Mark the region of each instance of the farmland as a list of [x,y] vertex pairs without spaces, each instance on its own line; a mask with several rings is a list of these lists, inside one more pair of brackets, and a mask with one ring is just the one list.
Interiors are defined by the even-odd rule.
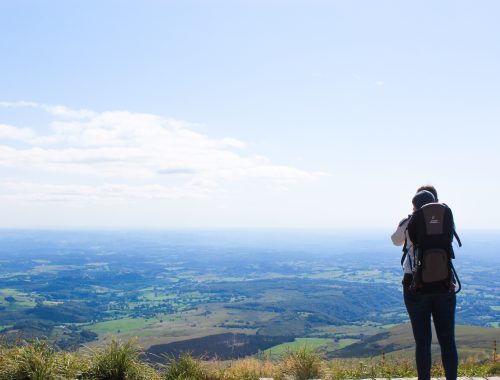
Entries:
[[[139,344],[147,350],[176,350],[187,342],[206,345],[206,351],[235,337],[232,350],[221,349],[225,355],[246,355],[265,351],[274,354],[304,343],[331,356],[351,351],[360,354],[356,344],[388,331],[398,331],[398,326],[408,321],[401,297],[399,250],[375,235],[370,239],[360,240],[354,235],[304,232],[178,231],[157,232],[79,231],[1,231],[0,236],[0,328],[3,339],[44,337],[62,348],[77,349],[82,345],[102,345],[114,336],[121,338],[137,337]],[[458,324],[495,329],[500,321],[499,300],[498,259],[493,255],[491,246],[481,240],[475,245],[482,248],[482,254],[474,256],[465,250],[456,264],[465,288],[459,296],[457,315]]]

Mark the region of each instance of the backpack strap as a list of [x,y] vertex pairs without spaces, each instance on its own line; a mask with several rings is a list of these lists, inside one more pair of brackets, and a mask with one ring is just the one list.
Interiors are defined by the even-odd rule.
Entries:
[[[408,254],[409,251],[407,237],[407,229],[405,229],[405,241],[403,247],[403,254],[401,260],[401,266],[404,267],[404,262],[406,257],[408,256],[408,257],[410,268],[412,271],[413,273],[414,269],[411,257],[412,256]],[[414,248],[415,250],[415,245]]]
[[455,238],[460,248],[461,246],[462,248],[462,244],[460,238],[457,233],[455,229],[453,231],[453,235]]
[[455,269],[451,260],[450,261],[450,265],[453,275],[453,276],[456,281],[456,285],[458,285],[458,289],[453,292],[456,294],[458,294],[460,291],[462,287],[457,273]]
[[[455,238],[460,248],[461,246],[462,248],[462,245],[461,240],[456,231],[454,225],[453,227],[453,235]],[[447,204],[443,203],[442,204],[448,208],[450,207]]]
[[[402,268],[404,266],[404,262],[409,250],[408,247],[407,235],[408,227],[406,226],[404,233],[405,238],[402,250],[403,254],[401,260],[401,264]],[[411,217],[411,215],[408,215],[408,217],[404,219],[400,222],[399,227],[402,227],[405,222],[408,222]]]
[[[456,284],[458,285],[458,288],[459,289],[455,290],[455,294],[459,293],[462,287],[461,284],[460,280],[454,266],[452,262],[452,260],[449,260],[454,279],[456,280]],[[460,248],[462,245],[460,238],[457,233],[454,227],[453,230],[453,235],[455,238]],[[454,259],[454,253],[452,258]]]
[[405,235],[405,239],[402,250],[403,254],[401,260],[401,264],[402,268],[404,266],[404,262],[409,250],[407,246],[407,233],[406,235],[407,228],[404,233]]

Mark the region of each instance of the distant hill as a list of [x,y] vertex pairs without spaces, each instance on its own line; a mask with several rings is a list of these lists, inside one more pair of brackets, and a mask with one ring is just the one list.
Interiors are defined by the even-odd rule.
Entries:
[[[414,342],[410,324],[404,324],[395,326],[382,333],[367,337],[358,342],[336,351],[329,353],[329,356],[346,358],[351,357],[373,357],[381,355],[383,353],[393,355],[413,355],[414,347]],[[462,358],[473,356],[479,358],[491,357],[494,340],[500,341],[500,328],[486,328],[471,326],[457,326],[456,331],[456,338],[459,354]],[[435,332],[433,327],[433,354],[439,354],[439,348]]]

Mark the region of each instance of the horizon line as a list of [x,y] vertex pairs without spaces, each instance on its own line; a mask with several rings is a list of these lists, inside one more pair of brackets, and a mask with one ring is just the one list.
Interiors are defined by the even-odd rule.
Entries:
[[[140,227],[138,226],[100,226],[96,227],[92,226],[22,226],[10,227],[0,226],[0,231],[83,231],[90,231],[94,232],[103,231],[159,231],[227,231],[283,231],[338,232],[350,232],[385,231],[394,229],[394,227],[337,227],[298,227],[254,226],[250,227],[232,226],[220,226],[216,227],[198,226],[165,227],[159,226]],[[496,232],[500,233],[500,228],[461,228],[460,231],[479,232]]]

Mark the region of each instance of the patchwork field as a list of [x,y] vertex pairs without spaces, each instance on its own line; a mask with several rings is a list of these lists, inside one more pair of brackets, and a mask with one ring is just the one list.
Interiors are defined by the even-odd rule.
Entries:
[[[402,301],[400,279],[399,250],[380,240],[358,240],[354,237],[333,234],[285,232],[276,235],[243,234],[238,238],[224,239],[215,232],[198,234],[194,232],[168,233],[151,232],[124,234],[116,232],[20,232],[4,234],[0,232],[0,335],[7,340],[43,338],[64,349],[104,345],[114,337],[125,339],[134,337],[145,350],[178,352],[188,341],[216,354],[215,347],[225,354],[265,354],[276,355],[305,344],[327,356],[378,355],[380,350],[404,352],[412,339],[399,328],[409,320]],[[475,327],[492,327],[497,332],[500,320],[500,303],[498,271],[500,259],[492,254],[468,256],[466,251],[456,265],[465,288],[458,298],[457,321],[472,328],[464,337],[468,355],[486,354],[489,334]],[[226,336],[240,337],[239,349],[227,350]]]

